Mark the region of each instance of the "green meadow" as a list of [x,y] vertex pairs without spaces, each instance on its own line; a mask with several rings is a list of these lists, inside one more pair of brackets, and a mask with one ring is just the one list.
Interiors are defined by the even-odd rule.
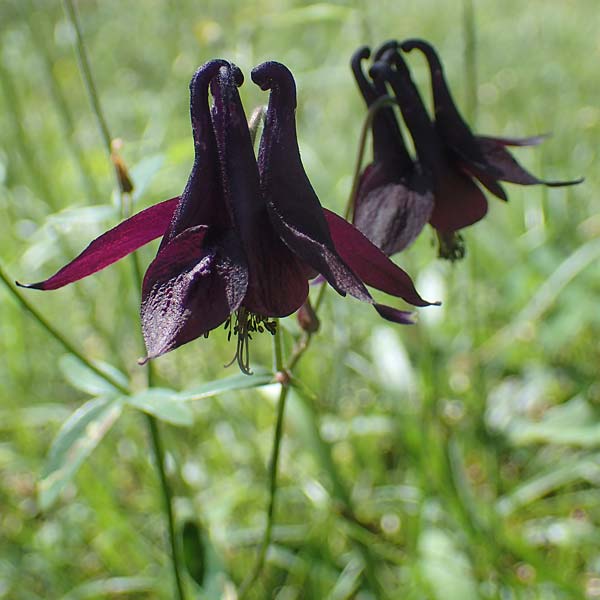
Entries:
[[[181,562],[181,582],[186,599],[369,600],[573,599],[600,598],[600,88],[600,11],[596,0],[414,0],[306,3],[298,1],[80,0],[76,6],[89,65],[109,137],[115,139],[134,186],[132,194],[120,194],[107,148],[81,74],[74,26],[59,0],[3,0],[0,7],[0,258],[4,280],[0,282],[0,600],[176,599],[168,530],[152,442],[157,428],[164,448],[164,472],[172,497],[174,542]],[[296,77],[298,138],[304,166],[323,206],[342,214],[350,193],[365,109],[348,66],[357,47],[422,36],[439,50],[457,104],[477,133],[511,137],[550,134],[541,146],[513,150],[519,161],[538,176],[552,180],[585,177],[584,184],[564,188],[506,185],[508,204],[489,196],[489,215],[464,231],[467,257],[454,263],[438,259],[434,232],[427,226],[416,243],[393,259],[411,275],[422,295],[443,305],[416,310],[417,324],[403,327],[381,320],[370,306],[327,290],[319,313],[320,329],[294,367],[282,423],[276,483],[272,479],[272,452],[281,385],[273,380],[272,338],[267,332],[253,337],[249,351],[254,375],[245,377],[231,361],[236,347],[222,328],[154,361],[149,393],[147,369],[136,362],[144,353],[139,314],[140,275],[155,256],[158,241],[92,277],[51,293],[12,288],[12,281],[33,282],[48,277],[123,216],[182,193],[193,161],[188,84],[196,68],[212,57],[236,62],[247,79],[239,91],[248,115],[269,97],[250,81],[250,69],[268,59],[285,63]],[[289,360],[303,335],[294,315],[280,321],[280,357]],[[423,58],[413,52],[406,57],[424,98],[430,101],[429,75]],[[262,566],[254,574],[266,527],[271,528]],[[273,482],[277,491],[271,520],[267,517]]]

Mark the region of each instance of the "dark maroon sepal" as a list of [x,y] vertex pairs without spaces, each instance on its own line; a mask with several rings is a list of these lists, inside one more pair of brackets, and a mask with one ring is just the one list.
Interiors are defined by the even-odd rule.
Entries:
[[54,290],[84,278],[103,269],[112,264],[165,233],[179,200],[179,196],[152,206],[129,218],[92,241],[82,253],[51,277],[41,282],[26,285],[16,282],[19,286],[28,288],[44,290]]

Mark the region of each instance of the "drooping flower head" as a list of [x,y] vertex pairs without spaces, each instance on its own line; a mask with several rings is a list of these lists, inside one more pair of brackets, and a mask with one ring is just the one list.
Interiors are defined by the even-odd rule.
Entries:
[[[393,107],[378,108],[372,119],[373,160],[362,172],[354,206],[353,223],[374,243],[388,255],[397,253],[412,243],[429,220],[433,207],[432,182],[422,170],[420,164],[412,159],[405,145]],[[362,69],[362,62],[370,57],[370,49],[362,46],[353,55],[351,65],[356,82],[368,108],[372,107],[377,100],[387,96],[385,82],[381,79],[369,80]]]
[[[545,136],[517,139],[474,135],[457,109],[445,80],[441,63],[433,48],[422,40],[407,40],[401,44],[393,40],[383,44],[375,54],[369,81],[360,67],[361,61],[369,57],[368,49],[360,48],[352,58],[353,72],[368,107],[386,92],[386,84],[391,86],[416,150],[417,160],[413,162],[406,150],[393,112],[390,108],[382,109],[373,121],[374,161],[363,173],[356,203],[354,223],[388,254],[407,246],[421,229],[409,225],[409,216],[417,217],[416,206],[425,210],[427,196],[422,194],[418,203],[399,202],[396,198],[413,198],[414,185],[410,183],[416,172],[429,181],[429,189],[433,189],[433,208],[430,212],[429,222],[436,231],[440,244],[440,256],[454,260],[465,255],[459,230],[480,220],[487,212],[487,200],[475,181],[503,200],[508,199],[500,181],[529,185],[540,184],[551,186],[572,185],[582,180],[558,182],[541,180],[523,169],[505,148],[509,146],[537,145]],[[430,70],[434,109],[434,120],[430,117],[399,50],[409,52],[417,47],[427,58]],[[424,224],[422,212],[418,221]]]
[[406,64],[397,49],[395,42],[390,42],[380,58],[371,68],[370,73],[373,79],[386,81],[391,87],[398,103],[405,123],[411,135],[419,161],[425,171],[431,176],[433,184],[434,206],[429,222],[439,235],[443,237],[480,220],[487,213],[487,202],[484,195],[468,176],[450,162],[446,154],[444,146],[431,120]]
[[422,39],[412,39],[402,42],[401,47],[406,53],[416,49],[423,53],[429,66],[435,117],[435,128],[452,159],[467,172],[479,180],[481,184],[500,199],[507,200],[507,196],[499,181],[503,181],[523,185],[532,185],[541,184],[552,187],[568,186],[580,183],[582,179],[567,181],[550,181],[541,179],[533,175],[523,168],[506,149],[507,146],[525,146],[536,145],[542,142],[546,136],[537,136],[526,138],[502,138],[474,135],[456,107],[445,78],[442,63],[433,46]]
[[[191,116],[195,150],[194,166],[182,195],[140,212],[93,241],[77,258],[47,280],[28,287],[53,290],[100,270],[162,234],[163,238],[156,256],[144,276],[141,311],[142,325],[148,353],[146,359],[154,358],[203,335],[222,324],[237,338],[236,357],[242,371],[249,372],[248,340],[254,331],[275,331],[274,318],[286,316],[299,309],[308,296],[308,280],[320,273],[341,295],[350,294],[373,305],[382,317],[400,323],[411,322],[410,313],[375,303],[366,288],[365,283],[422,307],[429,304],[418,295],[409,277],[349,223],[321,207],[301,163],[295,128],[296,91],[293,78],[287,67],[270,61],[254,69],[251,77],[263,89],[270,90],[269,105],[257,164],[245,115],[237,89],[244,79],[238,68],[220,59],[201,66],[191,81]],[[213,107],[209,107],[209,88],[213,97]]]

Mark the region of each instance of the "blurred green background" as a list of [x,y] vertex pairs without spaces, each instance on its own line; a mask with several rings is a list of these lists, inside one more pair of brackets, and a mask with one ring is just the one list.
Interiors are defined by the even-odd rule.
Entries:
[[[466,233],[468,259],[453,265],[437,260],[430,230],[398,258],[426,298],[443,300],[443,307],[419,310],[419,325],[404,328],[385,324],[368,306],[327,294],[321,330],[296,372],[310,393],[290,395],[282,451],[276,524],[265,570],[249,596],[258,599],[425,598],[467,600],[474,598],[600,598],[600,310],[600,172],[597,167],[600,136],[600,13],[597,0],[474,1],[476,103],[469,95],[464,5],[455,0],[307,3],[290,1],[84,0],[77,5],[98,92],[112,135],[123,140],[121,153],[135,181],[135,211],[182,192],[194,155],[188,113],[188,82],[197,65],[219,56],[239,64],[248,80],[241,90],[247,112],[268,98],[249,79],[250,68],[269,58],[285,63],[297,77],[299,141],[306,170],[324,205],[342,212],[348,194],[364,110],[347,65],[352,52],[364,43],[374,46],[390,38],[425,37],[439,49],[457,102],[480,133],[514,136],[553,133],[540,148],[516,150],[519,160],[542,178],[563,179],[586,176],[584,185],[560,189],[509,186],[510,204],[490,199],[490,214]],[[103,389],[0,287],[0,598],[27,600],[55,598],[171,598],[172,589],[158,486],[140,413],[128,407],[53,505],[40,507],[37,488],[52,440],[69,414]],[[30,282],[45,278],[119,218],[114,178],[78,69],[74,32],[58,1],[3,0],[0,6],[0,258],[10,277]],[[202,588],[187,580],[191,598],[231,598],[252,563],[265,523],[267,464],[272,442],[276,391],[273,386],[224,394],[191,403],[194,424],[187,427],[163,426],[178,523],[191,519],[200,529],[204,552]],[[143,353],[132,264],[125,261],[89,279],[54,293],[23,292],[52,323],[92,359],[112,364],[141,388],[145,378],[135,359]],[[234,352],[221,330],[156,361],[160,386],[181,390],[236,373],[223,368]],[[251,348],[254,365],[270,368],[270,336],[258,336]],[[428,99],[428,75],[421,57],[409,55],[414,75]],[[283,322],[288,353],[299,332],[293,317]],[[144,266],[152,259],[155,243],[141,252]]]

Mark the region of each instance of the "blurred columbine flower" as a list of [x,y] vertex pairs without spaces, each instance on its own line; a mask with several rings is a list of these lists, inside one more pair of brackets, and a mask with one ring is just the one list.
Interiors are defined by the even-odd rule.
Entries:
[[455,244],[455,231],[479,221],[487,213],[487,202],[482,192],[466,173],[451,162],[446,152],[442,141],[429,116],[408,69],[394,42],[390,42],[384,45],[370,71],[371,76],[376,81],[388,82],[393,90],[404,120],[413,140],[418,160],[426,174],[431,178],[433,186],[434,206],[429,222],[436,231],[440,240],[440,256],[448,258],[459,258],[462,254],[462,249]]
[[506,149],[507,146],[525,146],[536,145],[543,141],[545,136],[512,139],[483,136],[475,136],[458,111],[446,82],[442,65],[438,55],[430,44],[420,39],[412,39],[402,42],[401,49],[407,52],[417,49],[421,51],[427,60],[430,71],[435,118],[434,126],[453,161],[468,173],[478,179],[481,184],[500,199],[507,200],[506,193],[498,181],[503,181],[523,185],[541,184],[552,187],[568,186],[580,183],[582,179],[567,181],[549,181],[540,179],[530,173],[519,164]]
[[[148,268],[143,281],[141,315],[148,360],[208,333],[223,323],[237,338],[236,358],[242,371],[249,373],[248,341],[253,331],[275,331],[275,319],[297,311],[308,297],[308,280],[319,273],[342,295],[350,294],[373,305],[383,318],[400,323],[411,323],[410,313],[375,303],[366,288],[365,283],[420,307],[431,304],[421,298],[408,275],[341,217],[322,208],[300,161],[295,124],[296,93],[294,80],[287,67],[271,61],[253,69],[252,78],[262,89],[271,91],[257,163],[237,87],[244,81],[238,68],[222,60],[213,60],[198,69],[191,82],[191,115],[195,149],[195,162],[183,195],[145,209],[93,241],[79,256],[47,280],[28,287],[45,290],[56,289],[101,270],[162,234],[163,238],[156,257]],[[213,96],[212,113],[208,100],[209,85]]]
[[[445,80],[441,63],[434,49],[424,40],[408,40],[400,44],[395,41],[385,42],[377,52],[370,73],[373,82],[368,81],[360,67],[360,61],[368,56],[368,51],[362,48],[353,56],[353,70],[363,96],[369,106],[385,93],[385,82],[389,83],[393,89],[407,127],[413,139],[418,161],[414,163],[405,148],[399,128],[391,108],[383,109],[381,117],[373,120],[374,161],[362,175],[356,206],[354,222],[373,241],[389,254],[407,246],[419,232],[414,223],[422,223],[427,196],[422,194],[417,204],[414,190],[427,190],[427,177],[433,192],[433,208],[428,219],[438,235],[441,257],[453,260],[464,256],[464,248],[458,231],[484,217],[487,211],[487,200],[475,183],[474,179],[499,198],[506,200],[507,196],[499,181],[528,185],[541,184],[555,187],[575,184],[583,181],[547,181],[539,179],[521,167],[507,150],[506,146],[525,146],[539,144],[545,136],[515,139],[474,135],[456,108]],[[407,53],[416,48],[424,53],[430,67],[435,119],[431,120],[405,63],[398,51],[400,47]],[[416,205],[424,211],[417,215]]]
[[[407,150],[394,112],[391,107],[378,108],[372,120],[373,160],[362,172],[354,205],[353,222],[368,238],[388,255],[398,252],[411,244],[429,220],[434,206],[431,180],[422,170],[418,162],[414,162]],[[351,65],[356,82],[369,109],[378,99],[387,96],[385,84],[382,79],[369,80],[362,69],[362,61],[370,57],[369,47],[361,47],[353,55]]]

